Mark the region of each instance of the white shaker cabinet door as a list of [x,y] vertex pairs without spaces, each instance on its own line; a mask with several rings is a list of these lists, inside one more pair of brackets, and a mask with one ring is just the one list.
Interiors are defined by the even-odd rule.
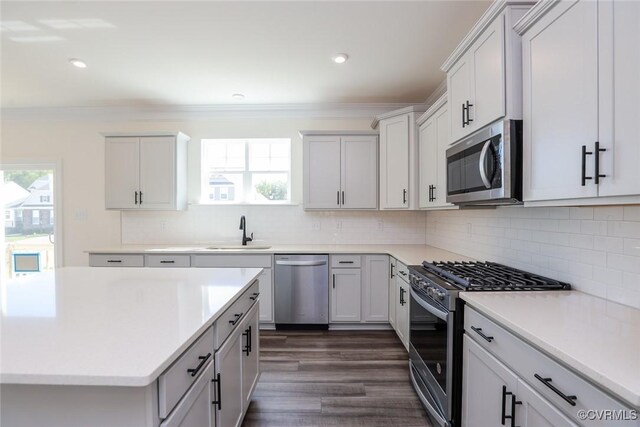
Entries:
[[419,127],[419,198],[419,208],[427,208],[433,206],[432,193],[432,187],[437,184],[438,173],[437,169],[438,155],[438,134],[436,121],[435,117],[431,117]]
[[343,136],[341,140],[341,207],[348,209],[376,209],[378,192],[377,179],[378,157],[377,136]]
[[451,114],[449,144],[457,141],[471,132],[471,124],[467,124],[467,117],[466,108],[467,102],[474,105],[472,90],[473,66],[470,54],[468,54],[457,61],[453,68],[447,73],[448,105]]
[[410,126],[409,113],[380,121],[380,209],[409,209],[409,204],[409,138]]
[[162,137],[140,137],[140,194],[139,207],[143,209],[171,209],[175,207],[176,187],[176,146],[175,137],[171,136],[166,136]]
[[516,421],[515,425],[522,427],[577,427],[577,425],[560,412],[555,406],[541,396],[520,379],[518,379],[517,390],[517,401],[521,403],[516,405]]
[[601,166],[600,173],[607,176],[600,179],[599,196],[623,196],[640,194],[640,103],[640,6],[640,1],[600,1],[598,5],[600,36],[600,126],[600,146],[608,151],[600,153]]
[[396,296],[397,300],[396,311],[396,331],[401,341],[407,350],[409,349],[409,308],[410,300],[409,285],[405,282],[397,274],[396,278],[398,294]]
[[598,24],[597,17],[598,3],[594,1],[580,0],[559,3],[525,33],[522,38],[523,52],[523,87],[524,111],[523,134],[524,143],[523,166],[523,192],[525,201],[533,201],[593,197],[597,196],[597,187],[591,178],[582,185],[582,164],[585,163],[585,176],[593,178],[594,164],[593,154],[582,156],[582,146],[589,152],[593,152],[594,144],[598,139]]
[[242,330],[237,327],[215,354],[215,364],[216,376],[215,380],[220,382],[211,384],[217,388],[215,395],[216,397],[216,426],[234,427],[238,427],[241,423],[243,412],[242,375]]
[[337,209],[341,207],[340,191],[341,187],[340,176],[341,169],[340,148],[340,136],[311,136],[304,140],[304,207],[308,209]]
[[212,402],[214,399],[214,390],[211,380],[214,372],[213,365],[210,361],[198,380],[193,385],[180,402],[167,418],[163,421],[160,427],[215,427],[215,412]]
[[368,255],[364,257],[365,266],[364,269],[363,310],[364,311],[363,320],[367,322],[385,322],[389,321],[389,258],[387,255]]
[[438,207],[450,207],[454,205],[446,202],[447,191],[447,166],[446,151],[449,146],[449,122],[450,118],[449,113],[448,106],[444,106],[435,114],[435,118],[437,127],[437,146],[436,161],[437,177],[435,185],[432,191],[432,195],[433,199],[432,204]]
[[265,268],[259,277],[259,290],[260,294],[259,309],[259,321],[265,323],[271,323],[274,321],[273,316],[273,292],[272,269],[268,268]]
[[509,420],[503,421],[503,414],[507,416],[511,414],[511,403],[517,388],[517,376],[474,341],[467,335],[463,336],[463,348],[462,427],[481,427],[510,425]]
[[241,326],[244,341],[243,345],[242,360],[242,387],[244,406],[245,411],[248,408],[260,374],[259,365],[259,334],[258,313],[257,306],[255,305],[247,314],[247,318]]
[[106,181],[105,185],[106,197],[106,209],[124,209],[137,208],[139,184],[139,160],[140,156],[139,147],[139,138],[135,137],[108,137],[105,144],[106,168]]
[[331,298],[331,322],[360,322],[361,318],[361,268],[345,268],[341,269],[337,269],[332,269],[332,286],[330,290]]
[[390,257],[389,262],[389,271],[388,300],[389,322],[395,331],[397,328],[396,323],[397,299],[398,289],[396,281],[397,273],[397,262],[395,258]]

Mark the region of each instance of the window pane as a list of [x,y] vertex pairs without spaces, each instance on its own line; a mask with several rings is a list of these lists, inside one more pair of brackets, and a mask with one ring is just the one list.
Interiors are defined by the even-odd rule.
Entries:
[[207,189],[207,198],[213,202],[237,202],[242,200],[243,190],[243,174],[214,174],[209,177]]
[[288,173],[274,173],[270,174],[254,173],[251,178],[252,184],[250,196],[252,202],[263,203],[271,201],[285,201],[289,199],[288,192]]

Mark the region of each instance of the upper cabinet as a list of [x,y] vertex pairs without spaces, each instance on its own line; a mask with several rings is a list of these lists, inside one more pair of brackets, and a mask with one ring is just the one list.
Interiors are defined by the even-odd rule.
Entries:
[[521,72],[521,52],[520,37],[511,28],[520,19],[535,2],[509,1],[495,1],[470,32],[442,66],[442,70],[447,73],[448,108],[450,112],[449,142],[452,143],[501,118],[522,119]]
[[523,197],[527,204],[589,204],[638,203],[640,192],[640,145],[637,140],[640,129],[640,108],[637,101],[640,96],[640,84],[637,77],[640,73],[640,3],[623,1],[578,1],[541,2],[515,26],[522,35],[523,53],[523,89],[524,111],[523,138]]
[[449,112],[447,106],[447,95],[445,94],[438,100],[418,119],[419,135],[419,208],[454,208],[454,205],[446,202],[446,182],[447,178],[446,165],[446,150],[449,144]]
[[187,143],[190,138],[182,133],[149,135],[133,134],[106,134],[105,145],[105,187],[105,204],[107,209],[179,210],[187,207],[186,190]]
[[417,141],[418,141],[416,117],[426,110],[423,106],[412,106],[385,114],[376,118],[372,124],[372,128],[379,128],[380,136],[380,209],[417,209],[418,205]]
[[300,133],[303,137],[304,187],[304,209],[377,209],[378,177],[377,171],[378,159],[378,141],[377,132],[324,132],[304,131]]

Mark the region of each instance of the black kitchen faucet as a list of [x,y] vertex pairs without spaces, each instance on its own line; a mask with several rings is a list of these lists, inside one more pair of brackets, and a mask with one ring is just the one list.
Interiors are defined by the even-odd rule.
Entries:
[[248,241],[249,242],[253,240],[253,231],[250,236],[251,237],[247,237],[246,232],[246,220],[244,215],[242,215],[240,219],[240,223],[239,230],[240,228],[243,232],[242,241],[242,246],[246,246]]

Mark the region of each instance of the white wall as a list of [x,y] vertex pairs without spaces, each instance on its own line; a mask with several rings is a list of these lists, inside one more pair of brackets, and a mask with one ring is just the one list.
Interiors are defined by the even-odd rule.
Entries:
[[61,116],[38,116],[36,112],[27,116],[2,117],[2,159],[23,158],[54,158],[62,160],[64,247],[64,265],[87,265],[88,258],[84,251],[93,248],[111,247],[129,243],[184,244],[238,240],[239,214],[246,214],[250,231],[255,231],[256,237],[275,243],[305,242],[314,243],[337,243],[351,241],[366,243],[424,243],[425,213],[304,213],[300,206],[192,207],[186,212],[124,212],[104,210],[104,140],[100,132],[182,131],[193,137],[189,147],[189,201],[199,201],[200,174],[199,159],[200,138],[268,137],[292,137],[292,196],[294,204],[302,201],[302,145],[298,130],[370,130],[371,117],[337,119],[333,118],[275,117],[206,117],[202,114],[190,118],[170,119],[137,118],[106,115],[100,120],[95,112],[74,117],[64,112]]
[[506,207],[493,210],[471,210],[428,212],[427,217],[427,244],[445,249],[477,259],[499,262],[568,282],[576,289],[627,305],[640,308],[640,206],[614,206],[606,207],[538,208]]

